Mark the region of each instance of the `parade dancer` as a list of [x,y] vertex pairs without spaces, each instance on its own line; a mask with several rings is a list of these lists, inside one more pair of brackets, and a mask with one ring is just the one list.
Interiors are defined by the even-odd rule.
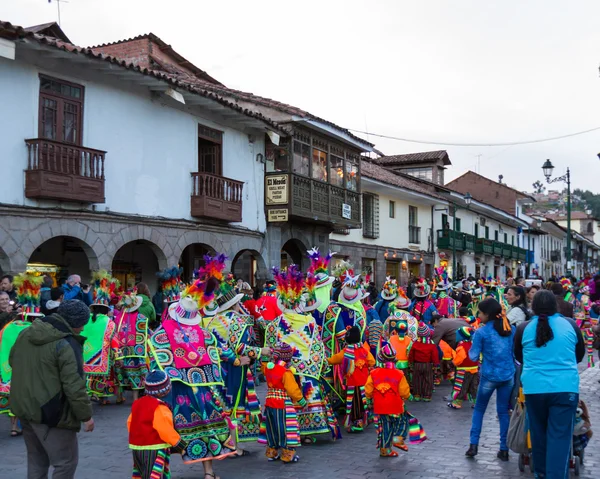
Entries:
[[161,322],[168,318],[168,311],[169,307],[180,299],[180,294],[181,276],[184,269],[174,265],[173,267],[165,269],[157,274],[160,284],[160,288],[163,299],[163,310],[161,318]]
[[21,436],[22,431],[18,429],[18,420],[10,411],[10,386],[12,375],[12,369],[9,362],[10,353],[20,333],[31,325],[32,320],[43,317],[40,310],[42,278],[26,273],[22,273],[14,278],[13,285],[16,290],[16,302],[21,305],[21,311],[15,319],[4,326],[0,333],[0,415],[8,413],[11,423],[11,437]]
[[172,410],[172,386],[169,377],[162,370],[156,370],[149,373],[145,379],[145,396],[134,402],[127,423],[129,435],[129,447],[132,451],[133,461],[133,468],[132,479],[167,479],[171,478],[170,469],[170,457],[172,452],[183,454],[187,446],[174,427]]
[[431,401],[434,385],[434,376],[435,368],[439,367],[439,355],[437,346],[431,341],[431,330],[426,324],[421,322],[418,328],[418,340],[413,344],[409,354],[409,362],[412,372],[411,379],[412,377],[411,385],[415,401],[423,401],[427,402]]
[[439,314],[434,304],[429,298],[431,288],[423,278],[420,278],[415,285],[413,292],[414,298],[409,308],[409,312],[419,323],[422,322],[428,326],[429,326],[432,318],[434,314]]
[[86,376],[86,387],[89,395],[94,399],[99,400],[102,405],[108,404],[108,398],[117,395],[117,403],[123,403],[122,391],[117,382],[117,376],[115,370],[115,358],[119,356],[119,343],[116,337],[116,324],[108,315],[110,311],[110,301],[120,283],[106,271],[93,272],[93,302],[90,306],[90,320],[84,327],[82,334],[86,339],[83,349],[83,369]]
[[314,247],[308,251],[308,255],[311,261],[311,265],[308,271],[315,277],[317,282],[315,288],[316,298],[319,302],[319,305],[312,313],[319,327],[322,328],[324,323],[325,313],[331,302],[332,284],[336,278],[329,275],[329,264],[334,253],[333,254],[330,250],[326,256],[321,256],[317,247]]
[[118,305],[122,308],[115,318],[116,328],[116,337],[118,342],[119,354],[116,358],[116,366],[117,380],[120,387],[132,390],[134,402],[139,396],[139,392],[144,389],[144,381],[148,371],[148,352],[147,348],[148,330],[148,319],[138,311],[142,303],[142,298],[138,297],[135,288],[133,291],[123,294]]
[[455,357],[453,361],[456,368],[456,372],[453,390],[451,395],[452,401],[448,403],[448,407],[455,409],[461,409],[463,400],[468,398],[474,408],[479,383],[479,361],[471,361],[468,354],[472,344],[471,339],[473,331],[470,327],[461,327],[456,331],[457,345]]
[[436,298],[434,301],[434,305],[437,311],[442,317],[449,318],[454,318],[456,315],[456,303],[448,294],[451,284],[448,279],[448,275],[446,270],[444,267],[436,268],[437,279],[436,294]]
[[375,303],[374,308],[380,318],[384,320],[390,315],[389,309],[390,305],[394,303],[398,296],[398,286],[396,280],[392,279],[388,276],[382,287],[382,289],[380,293],[381,299]]
[[580,329],[582,333],[585,345],[586,345],[587,359],[587,367],[592,369],[595,365],[594,356],[595,351],[594,347],[594,343],[595,335],[593,331],[593,326],[590,319],[584,319],[581,324]]
[[262,371],[266,378],[268,388],[266,393],[264,431],[265,435],[259,438],[259,443],[267,444],[266,455],[269,461],[280,460],[285,463],[297,462],[300,458],[296,453],[296,447],[300,447],[300,437],[296,410],[294,402],[300,410],[308,404],[292,373],[291,361],[293,353],[292,347],[286,343],[278,343],[273,351],[271,361],[262,364]]
[[198,462],[203,463],[205,478],[216,479],[211,462],[215,459],[222,459],[235,454],[234,427],[225,415],[222,402],[215,391],[224,385],[221,357],[240,364],[233,352],[226,347],[221,348],[213,334],[202,327],[200,311],[214,300],[214,292],[218,285],[218,280],[210,279],[205,282],[198,280],[184,290],[179,301],[170,306],[168,316],[150,338],[150,344],[152,355],[151,368],[163,371],[170,377],[172,387],[174,427],[186,444],[183,462],[187,464]]
[[[265,347],[274,348],[281,343],[289,344],[294,350],[291,363],[295,376],[299,381],[302,392],[307,402],[306,407],[298,411],[298,422],[302,441],[308,444],[316,441],[315,436],[329,433],[334,440],[341,437],[339,424],[333,413],[326,394],[328,385],[322,376],[329,366],[325,359],[324,349],[319,330],[315,320],[311,313],[320,305],[315,293],[316,277],[307,272],[305,281],[301,280],[299,271],[294,264],[285,271],[276,271],[275,278],[277,286],[279,308],[283,311],[281,316],[268,324],[265,333]],[[302,283],[306,292],[302,296]]]
[[340,366],[343,374],[346,402],[346,412],[345,425],[347,432],[362,432],[367,423],[366,397],[364,391],[364,386],[369,374],[369,369],[375,365],[375,360],[366,344],[361,344],[361,333],[359,327],[353,326],[347,330],[344,340],[346,344],[344,349],[328,359],[329,364]]

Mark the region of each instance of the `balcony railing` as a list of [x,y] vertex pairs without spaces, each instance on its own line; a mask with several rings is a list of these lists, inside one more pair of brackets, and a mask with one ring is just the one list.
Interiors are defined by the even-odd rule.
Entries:
[[437,244],[438,248],[451,250],[456,248],[456,251],[461,251],[465,250],[465,234],[460,232],[456,232],[452,230],[446,229],[437,230]]
[[475,236],[468,234],[464,233],[465,241],[465,250],[470,252],[474,252],[475,250],[476,240]]
[[503,244],[502,247],[502,256],[507,259],[511,259],[513,257],[512,254],[512,246],[507,244]]
[[493,244],[493,255],[496,256],[502,256],[502,252],[503,248],[502,247],[502,243],[498,242],[499,241],[494,241]]
[[27,198],[78,202],[83,203],[104,203],[105,182],[104,169],[105,151],[82,147],[46,139],[27,139],[28,160],[26,173],[25,194]]
[[191,173],[192,179],[191,216],[216,219],[231,222],[242,222],[242,198],[243,182],[207,173]]
[[475,248],[475,252],[481,254],[486,254],[491,255],[493,254],[494,246],[494,242],[491,240],[482,238],[478,238],[476,241]]
[[420,244],[420,237],[421,227],[415,226],[413,225],[409,225],[409,243],[414,244]]

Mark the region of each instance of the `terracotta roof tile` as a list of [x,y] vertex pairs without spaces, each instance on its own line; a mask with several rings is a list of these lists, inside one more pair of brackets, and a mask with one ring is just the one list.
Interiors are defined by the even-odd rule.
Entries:
[[385,156],[373,160],[375,163],[387,166],[410,164],[424,162],[422,161],[444,160],[444,165],[451,165],[449,157],[445,150],[439,150],[437,151],[419,152],[415,153]]
[[436,199],[446,200],[444,197],[436,193],[436,186],[431,182],[431,186],[415,181],[414,181],[405,175],[400,175],[393,172],[376,164],[363,160],[361,163],[361,174],[363,178],[365,177],[404,189],[412,191],[426,195]]

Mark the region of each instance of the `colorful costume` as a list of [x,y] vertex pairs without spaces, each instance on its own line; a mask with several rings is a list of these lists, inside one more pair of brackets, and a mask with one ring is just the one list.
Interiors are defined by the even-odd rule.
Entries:
[[343,373],[344,385],[346,397],[346,412],[345,427],[348,432],[361,432],[367,424],[366,398],[364,392],[364,386],[369,374],[369,368],[375,366],[375,360],[370,351],[368,345],[360,343],[360,330],[357,326],[353,326],[347,332],[345,336],[345,341],[347,345],[344,349],[328,359],[329,364],[340,366]]
[[134,390],[144,389],[144,379],[148,372],[147,360],[148,356],[147,346],[148,338],[148,322],[146,317],[137,311],[142,302],[142,298],[137,296],[135,291],[122,296],[121,300],[122,310],[115,317],[116,329],[116,337],[118,342],[119,354],[115,359],[119,362],[116,368],[118,384],[122,387]]
[[595,351],[593,346],[595,337],[592,326],[589,319],[582,324],[582,328],[581,330],[586,347],[587,357],[587,367],[592,369],[595,365],[594,356]]
[[168,376],[163,371],[153,371],[146,377],[145,386],[146,395],[134,402],[127,423],[129,434],[129,446],[132,451],[133,459],[132,479],[170,479],[170,456],[172,451],[182,453],[185,449],[186,445],[174,427],[170,402],[172,386]]
[[439,367],[439,355],[437,346],[431,341],[431,331],[427,325],[420,323],[418,330],[419,339],[413,344],[409,354],[409,361],[412,371],[412,379],[411,384],[413,395],[415,400],[431,401],[434,383],[434,368]]
[[434,305],[440,315],[446,318],[452,318],[456,317],[457,311],[456,302],[448,295],[448,291],[451,286],[446,269],[443,266],[436,269],[437,278],[436,297],[434,301]]
[[390,305],[393,304],[398,296],[398,286],[396,280],[386,276],[386,280],[383,286],[380,295],[381,299],[375,303],[374,308],[378,314],[380,318],[386,318],[390,315],[389,308]]
[[83,348],[84,363],[83,368],[86,375],[86,385],[89,395],[99,398],[111,397],[119,392],[116,378],[116,374],[114,366],[115,358],[120,355],[118,350],[119,344],[115,336],[116,328],[114,321],[107,316],[111,297],[118,285],[118,281],[110,276],[105,270],[93,273],[94,293],[94,301],[90,308],[92,312],[89,322],[85,325],[82,334],[86,339]]
[[161,321],[168,318],[168,309],[170,305],[180,300],[180,293],[181,275],[184,269],[177,266],[172,266],[156,274],[160,282],[160,286],[163,300],[163,308]]
[[[232,434],[232,428],[224,416],[223,405],[214,390],[224,385],[218,344],[214,335],[202,328],[198,310],[211,303],[217,283],[211,282],[206,283],[198,280],[184,291],[180,300],[169,308],[169,316],[151,337],[150,344],[152,355],[151,367],[160,369],[170,377],[172,384],[174,427],[187,444],[183,462],[188,463],[224,458],[235,453],[235,444]],[[221,352],[233,358],[233,353],[226,349]]]
[[438,345],[442,352],[441,366],[440,369],[441,378],[445,379],[449,381],[453,381],[455,377],[455,369],[453,361],[455,355],[455,351],[450,347],[448,343],[443,340],[440,340]]
[[296,403],[299,408],[304,408],[307,404],[290,368],[290,363],[293,352],[292,347],[285,343],[279,343],[274,350],[272,361],[262,364],[262,370],[267,382],[267,390],[265,406],[265,437],[259,438],[259,443],[267,444],[266,456],[271,461],[279,459],[286,463],[297,462],[298,458],[294,449],[300,445],[299,431],[296,410],[292,402]]
[[365,386],[366,397],[373,400],[373,412],[379,416],[378,431],[378,441],[377,446],[380,450],[380,457],[398,457],[397,453],[391,450],[393,445],[405,451],[409,450],[403,441],[409,433],[409,421],[404,409],[404,400],[410,398],[410,388],[404,374],[393,366],[396,355],[396,351],[388,344],[383,344],[378,359],[385,367],[373,369],[368,377]]
[[413,293],[414,298],[408,310],[408,311],[419,323],[422,322],[429,325],[434,314],[439,314],[434,304],[428,299],[431,289],[424,279],[421,278],[415,285]]
[[320,255],[317,246],[308,251],[308,255],[311,261],[311,265],[308,271],[316,278],[317,282],[315,288],[316,298],[319,303],[316,309],[311,312],[318,326],[322,329],[327,309],[331,303],[331,296],[332,284],[335,279],[333,276],[329,276],[328,270],[330,261],[333,255],[331,251],[324,257]]
[[325,352],[317,324],[310,312],[318,306],[319,302],[314,294],[314,282],[315,278],[311,273],[307,274],[306,284],[307,292],[306,302],[303,308],[304,314],[294,312],[302,302],[296,291],[290,289],[289,275],[285,272],[275,276],[277,283],[277,289],[280,294],[279,303],[284,312],[281,316],[268,324],[265,333],[265,347],[275,348],[278,343],[284,343],[290,345],[294,350],[291,363],[307,403],[306,407],[297,412],[300,431],[300,435],[310,437],[320,434],[331,434],[334,439],[341,437],[340,430],[337,420],[333,413],[326,394],[326,383],[322,378],[322,373],[329,366],[325,360]]
[[473,331],[470,327],[461,327],[456,331],[457,341],[456,355],[453,361],[456,368],[456,373],[452,395],[452,401],[447,405],[452,408],[459,409],[462,407],[462,401],[468,398],[474,406],[477,395],[477,391],[479,384],[479,362],[473,361],[469,358],[469,351],[472,345],[471,338]]

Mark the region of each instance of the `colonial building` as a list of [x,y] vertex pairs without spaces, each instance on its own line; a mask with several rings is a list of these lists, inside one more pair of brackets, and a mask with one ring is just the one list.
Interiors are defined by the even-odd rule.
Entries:
[[[591,212],[575,211],[571,211],[571,229],[583,236],[587,239],[597,244],[600,244],[600,220],[594,217]],[[568,223],[566,212],[563,212],[555,214],[548,214],[546,217],[555,221],[561,226],[566,228]]]
[[207,252],[226,252],[233,273],[251,283],[269,275],[269,268],[283,261],[303,262],[305,250],[317,244],[327,249],[330,231],[336,227],[360,227],[360,153],[370,150],[372,145],[333,124],[294,107],[229,89],[177,53],[173,48],[153,34],[90,48],[75,47],[56,23],[23,29],[0,21],[0,103],[9,114],[0,117],[4,187],[0,193],[0,267],[4,272],[37,271],[60,279],[77,272],[87,281],[91,269],[109,269],[127,285],[144,280],[154,289],[156,270],[180,263],[188,280]]

